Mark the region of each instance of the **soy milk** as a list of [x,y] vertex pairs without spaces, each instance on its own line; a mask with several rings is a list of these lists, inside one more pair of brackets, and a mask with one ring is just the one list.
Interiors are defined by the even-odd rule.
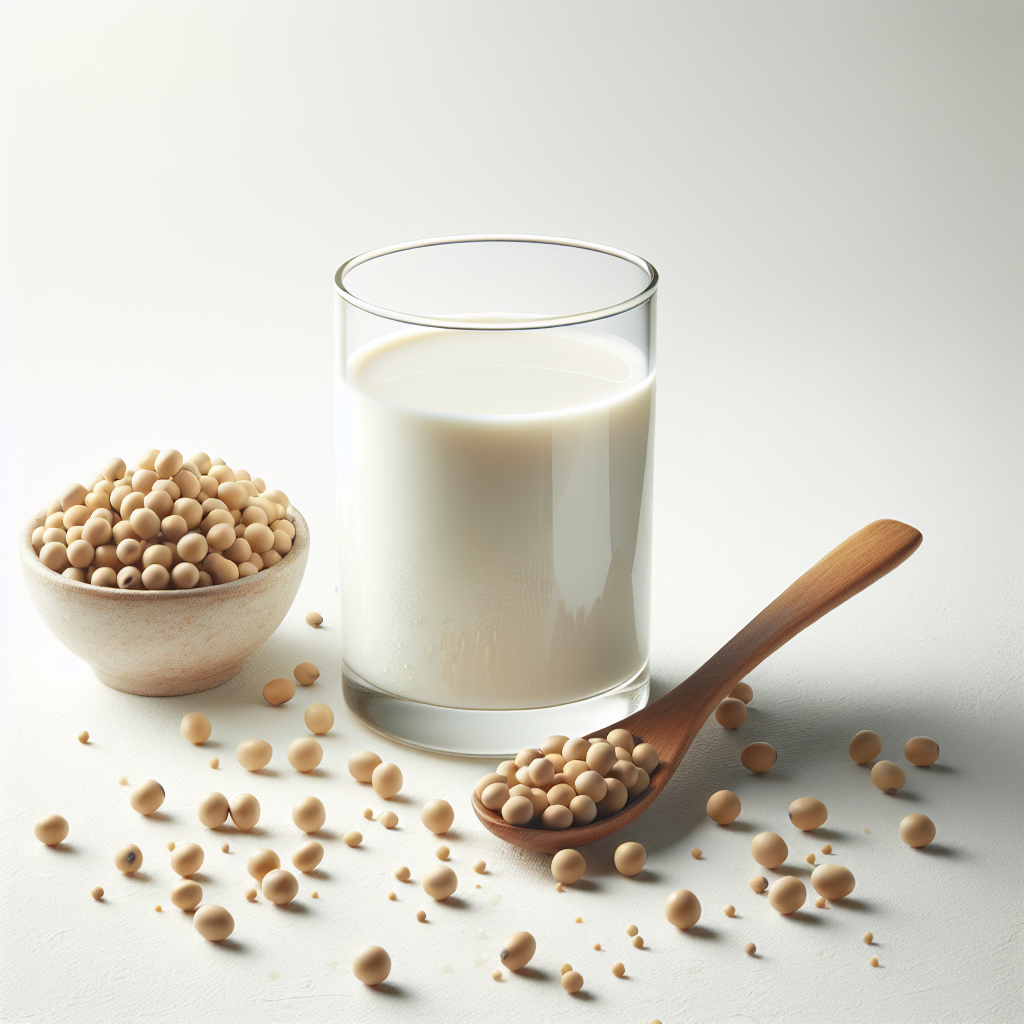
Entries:
[[645,671],[648,657],[654,380],[641,351],[605,332],[571,327],[552,331],[449,331],[418,328],[400,331],[355,350],[349,357],[338,424],[344,657],[349,668],[381,689],[428,704],[482,709],[517,709],[558,705],[598,694]]

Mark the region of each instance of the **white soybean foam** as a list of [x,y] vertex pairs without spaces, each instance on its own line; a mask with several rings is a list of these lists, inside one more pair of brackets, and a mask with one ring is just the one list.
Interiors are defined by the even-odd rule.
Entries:
[[349,357],[339,419],[344,655],[348,667],[383,690],[431,704],[482,709],[514,709],[551,706],[595,695],[637,675],[646,665],[648,652],[652,438],[654,379],[640,350],[605,332],[578,328],[538,331],[447,331],[418,328],[402,330],[358,349]]

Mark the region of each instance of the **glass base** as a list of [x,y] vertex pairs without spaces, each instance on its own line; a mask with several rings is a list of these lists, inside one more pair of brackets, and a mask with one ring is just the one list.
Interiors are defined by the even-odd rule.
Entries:
[[343,661],[343,693],[349,709],[370,729],[412,747],[438,752],[483,757],[500,757],[537,744],[548,735],[556,734],[581,736],[610,724],[644,707],[648,700],[650,688],[649,667],[647,663],[635,676],[591,698],[552,707],[515,710],[467,710],[421,703],[380,690],[353,671]]

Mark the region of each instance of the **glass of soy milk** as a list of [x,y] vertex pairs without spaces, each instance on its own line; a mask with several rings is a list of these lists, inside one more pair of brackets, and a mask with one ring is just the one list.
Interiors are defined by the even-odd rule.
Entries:
[[648,697],[655,349],[656,268],[624,250],[566,238],[511,235],[474,235],[424,239],[373,250],[349,260],[336,273],[336,448],[338,460],[343,679],[346,703],[369,727],[417,747],[465,754],[494,755],[518,750],[550,734],[580,735],[643,707]]

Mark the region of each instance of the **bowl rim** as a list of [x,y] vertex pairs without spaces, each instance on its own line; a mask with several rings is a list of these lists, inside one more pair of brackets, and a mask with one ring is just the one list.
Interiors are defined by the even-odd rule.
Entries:
[[289,563],[294,565],[297,559],[289,559],[293,553],[306,553],[309,543],[309,529],[305,518],[294,505],[289,505],[285,513],[295,528],[296,534],[291,549],[278,563],[253,575],[223,584],[185,589],[172,589],[157,591],[100,587],[70,579],[48,568],[41,562],[32,545],[32,534],[36,528],[44,524],[47,515],[44,508],[31,517],[20,538],[20,545],[23,567],[48,583],[75,592],[89,593],[105,599],[150,601],[159,600],[183,600],[190,596],[205,595],[238,593],[242,587],[255,587],[262,576],[265,585],[269,586],[270,575]]

